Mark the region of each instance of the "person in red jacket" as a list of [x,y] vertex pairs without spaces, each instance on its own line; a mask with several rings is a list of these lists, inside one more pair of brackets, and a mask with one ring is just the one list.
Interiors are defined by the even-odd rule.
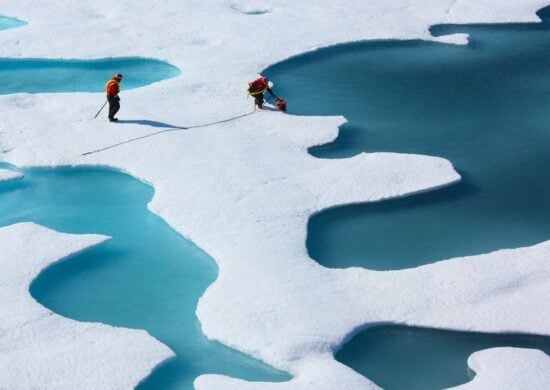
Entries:
[[269,86],[269,80],[265,77],[261,76],[261,77],[251,82],[249,82],[248,93],[255,98],[255,108],[256,106],[260,109],[264,108],[263,107],[264,97],[264,92],[269,92],[267,93],[273,94]]
[[108,117],[110,122],[114,122],[118,120],[115,116],[118,111],[119,111],[120,107],[120,98],[118,95],[120,91],[120,83],[122,79],[123,75],[118,72],[113,78],[106,83],[106,90],[107,98],[109,105],[109,110]]
[[257,105],[259,109],[263,109],[264,97],[264,92],[269,93],[274,100],[275,98],[275,106],[280,110],[284,112],[286,111],[286,99],[282,98],[278,98],[274,93],[269,86],[269,81],[266,77],[262,76],[261,77],[251,82],[249,82],[248,93],[255,98],[255,109]]

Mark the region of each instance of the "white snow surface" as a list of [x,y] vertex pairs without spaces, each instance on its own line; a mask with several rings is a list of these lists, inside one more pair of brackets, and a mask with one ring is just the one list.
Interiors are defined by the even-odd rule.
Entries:
[[[313,213],[338,205],[400,197],[450,184],[460,179],[449,161],[436,157],[387,153],[364,153],[349,159],[323,161],[307,154],[308,147],[333,141],[344,118],[291,116],[267,110],[214,126],[164,133],[83,157],[86,152],[162,130],[137,123],[110,124],[103,118],[90,120],[104,100],[103,94],[69,93],[61,94],[17,94],[0,96],[1,133],[0,160],[19,166],[101,165],[118,168],[152,184],[156,192],[149,208],[211,255],[219,266],[219,276],[199,301],[198,314],[205,334],[294,374],[290,383],[251,384],[221,376],[201,376],[195,381],[198,388],[330,388],[349,389],[375,387],[371,382],[332,359],[332,353],[357,330],[384,322],[492,332],[511,331],[550,334],[550,310],[541,297],[549,296],[549,242],[524,249],[499,251],[488,255],[450,260],[405,271],[379,272],[356,268],[338,270],[326,269],[309,258],[305,246],[307,220]],[[255,78],[264,67],[307,51],[334,44],[367,39],[426,39],[465,44],[467,37],[461,35],[433,38],[428,30],[431,25],[441,23],[538,22],[535,11],[548,4],[548,0],[433,0],[319,1],[263,0],[117,1],[97,0],[32,2],[23,0],[2,0],[0,13],[27,21],[27,26],[0,32],[0,56],[15,58],[92,58],[140,56],[166,60],[183,70],[179,77],[134,90],[122,92],[121,119],[156,121],[184,127],[206,123],[252,112],[252,100],[245,98],[246,82]],[[103,379],[111,372],[110,360],[105,360],[119,345],[102,352],[78,343],[74,353],[98,354],[86,369]],[[43,383],[56,383],[60,368],[45,361]],[[157,361],[161,353],[154,349],[139,356],[149,362]],[[114,341],[109,332],[93,339],[105,346]],[[143,364],[136,360],[132,378],[144,374]],[[23,229],[16,234],[22,240],[31,240],[34,235]],[[27,322],[39,329],[46,325],[31,316]],[[33,246],[26,257],[41,257],[41,252]],[[76,337],[78,332],[67,329],[62,333]]]
[[483,390],[487,389],[498,390],[522,389],[537,390],[545,390],[550,389],[550,377],[547,372],[550,372],[550,360],[546,354],[541,351],[532,349],[508,348],[494,348],[478,352],[472,354],[468,360],[468,365],[476,374],[473,380],[466,384],[453,388],[459,390]]
[[108,237],[96,235],[74,235],[58,233],[31,223],[22,223],[0,229],[0,268],[0,294],[2,301],[0,308],[0,388],[5,389],[76,389],[117,389],[134,387],[159,363],[173,355],[172,351],[142,330],[133,330],[112,327],[104,324],[79,322],[62,317],[46,309],[32,298],[28,290],[30,283],[41,271],[60,259],[104,242]]
[[23,177],[23,175],[17,172],[11,170],[5,169],[0,169],[0,182],[5,182],[19,179]]

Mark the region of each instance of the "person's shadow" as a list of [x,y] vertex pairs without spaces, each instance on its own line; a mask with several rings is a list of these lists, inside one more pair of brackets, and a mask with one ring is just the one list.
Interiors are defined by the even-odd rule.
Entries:
[[120,120],[116,123],[121,124],[135,124],[148,126],[160,128],[171,129],[185,129],[188,127],[173,125],[161,122],[144,119],[139,119],[137,120]]

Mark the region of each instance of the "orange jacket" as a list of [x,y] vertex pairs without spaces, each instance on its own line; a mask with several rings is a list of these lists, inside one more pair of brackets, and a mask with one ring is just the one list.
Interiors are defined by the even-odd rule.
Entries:
[[108,97],[112,97],[117,96],[120,91],[120,78],[114,77],[113,79],[109,80],[106,84],[106,92]]

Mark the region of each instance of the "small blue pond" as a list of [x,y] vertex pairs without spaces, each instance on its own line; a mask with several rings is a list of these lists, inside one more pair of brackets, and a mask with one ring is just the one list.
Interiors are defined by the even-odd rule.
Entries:
[[113,236],[112,240],[45,270],[31,285],[31,293],[40,303],[61,315],[83,321],[96,321],[123,327],[144,329],[174,350],[178,357],[159,367],[140,385],[139,389],[191,389],[194,378],[203,373],[219,373],[250,380],[275,381],[289,380],[289,376],[243,354],[205,338],[195,314],[198,299],[216,278],[217,269],[213,260],[198,248],[178,234],[159,218],[147,210],[147,204],[153,196],[152,188],[124,174],[104,169],[83,169],[26,170],[24,179],[0,184],[0,227],[22,221],[32,221],[59,231],[75,233],[97,233]]
[[504,335],[464,332],[457,332],[400,326],[382,326],[367,330],[357,335],[336,354],[336,358],[385,389],[420,390],[436,390],[469,382],[475,374],[467,367],[467,359],[474,352],[485,349],[505,346],[523,348],[536,348],[550,354],[550,337],[522,335]]
[[[294,58],[268,68],[264,73],[275,82],[275,93],[288,98],[289,112],[306,115],[343,114],[349,120],[334,143],[310,149],[311,153],[320,158],[343,158],[362,152],[386,151],[440,156],[449,159],[463,178],[462,182],[447,188],[398,200],[336,208],[314,216],[309,222],[307,245],[311,257],[327,267],[340,268],[358,266],[379,270],[404,269],[452,257],[480,254],[503,248],[527,246],[550,239],[550,26],[549,6],[538,13],[544,23],[495,25],[435,26],[431,32],[436,35],[464,32],[470,34],[469,46],[457,46],[418,41],[379,41],[337,46]],[[390,326],[364,331],[352,339],[337,355],[338,359],[388,389],[431,389],[455,385],[469,380],[466,358],[474,351],[501,345],[535,347],[550,353],[550,344],[547,337],[511,335],[487,335]]]
[[177,76],[181,73],[179,69],[163,61],[135,57],[125,58],[89,60],[59,60],[37,59],[0,59],[0,77],[3,81],[0,85],[0,94],[25,93],[81,92],[103,92],[105,84],[115,73],[121,73],[125,76],[121,85],[124,90],[136,88]]
[[22,26],[27,24],[26,22],[19,20],[15,18],[11,18],[4,16],[0,16],[0,30],[3,30],[17,27]]

